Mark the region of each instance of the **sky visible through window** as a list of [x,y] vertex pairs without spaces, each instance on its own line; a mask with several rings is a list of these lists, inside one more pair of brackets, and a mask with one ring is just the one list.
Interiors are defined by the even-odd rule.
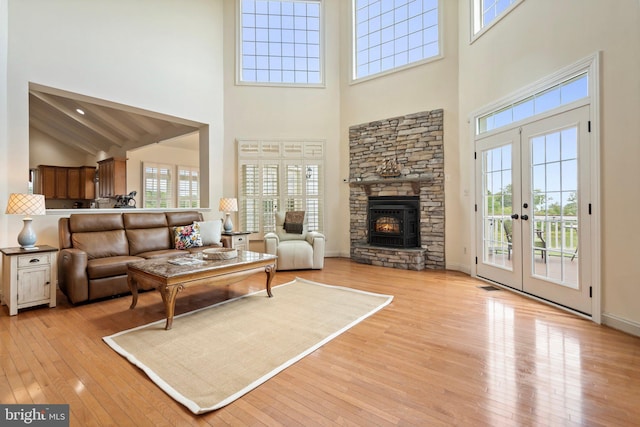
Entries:
[[241,0],[241,81],[251,83],[294,84],[317,85],[322,83],[321,62],[321,14],[320,1],[293,1]]
[[439,47],[438,0],[354,0],[355,20],[355,61],[354,78],[357,79],[380,73],[438,56],[440,52]]
[[494,19],[505,11],[516,0],[481,0],[482,16],[482,27],[484,27],[491,23]]
[[585,73],[571,79],[525,99],[517,102],[500,110],[489,113],[483,116],[478,119],[477,134],[481,134],[487,132],[497,129],[526,118],[551,110],[560,106],[565,105],[588,96],[588,75]]

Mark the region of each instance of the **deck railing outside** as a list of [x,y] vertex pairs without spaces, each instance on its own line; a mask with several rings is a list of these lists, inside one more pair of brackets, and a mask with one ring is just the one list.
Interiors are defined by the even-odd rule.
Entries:
[[[534,217],[534,239],[538,241],[541,237],[545,242],[546,250],[550,256],[566,256],[577,257],[578,237],[578,220],[576,216],[550,216],[548,217]],[[503,224],[506,221],[513,221],[509,215],[485,216],[485,244],[490,252],[501,252],[506,253],[508,249],[508,241]]]

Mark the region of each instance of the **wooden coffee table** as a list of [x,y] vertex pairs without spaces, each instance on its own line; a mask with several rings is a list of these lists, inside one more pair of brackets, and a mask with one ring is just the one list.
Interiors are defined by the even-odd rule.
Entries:
[[278,256],[248,251],[238,251],[238,257],[226,260],[214,261],[205,261],[199,264],[191,265],[176,265],[168,262],[170,258],[152,259],[130,263],[128,267],[128,285],[132,294],[132,301],[130,309],[135,308],[138,298],[138,284],[144,284],[154,287],[160,292],[165,307],[167,319],[165,329],[171,329],[175,310],[175,301],[178,293],[188,287],[206,284],[211,285],[227,285],[241,281],[252,275],[259,273],[266,273],[266,289],[268,296],[272,298],[271,283],[276,272],[275,263]]

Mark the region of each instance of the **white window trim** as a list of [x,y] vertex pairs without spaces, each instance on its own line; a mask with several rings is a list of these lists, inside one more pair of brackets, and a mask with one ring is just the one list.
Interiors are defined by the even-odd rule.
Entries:
[[[320,48],[320,83],[315,84],[305,83],[282,83],[260,82],[246,82],[242,80],[242,15],[240,2],[243,0],[236,0],[236,42],[235,65],[236,70],[235,77],[235,84],[239,86],[277,87],[306,88],[326,88],[325,74],[325,65],[326,61],[325,54],[325,47],[326,43],[325,36],[325,18],[324,1],[319,1],[320,11]],[[303,0],[295,0],[298,1],[305,1]]]
[[443,50],[443,23],[444,5],[445,1],[438,0],[438,48],[439,54],[435,56],[418,61],[378,73],[355,79],[355,69],[357,62],[356,57],[357,53],[355,45],[356,41],[355,33],[356,29],[355,0],[349,1],[350,15],[350,49],[351,53],[350,58],[349,85],[353,85],[382,77],[443,59],[445,56]]
[[470,8],[469,7],[470,15],[470,40],[469,44],[472,44],[484,34],[492,28],[501,20],[507,16],[512,11],[518,6],[524,2],[524,0],[517,0],[512,4],[508,7],[489,24],[481,28],[475,33],[476,25],[476,20],[478,19],[478,15],[476,12],[479,7],[480,0],[469,0]]
[[[508,128],[501,128],[495,131],[487,132],[480,135],[476,134],[477,119],[491,112],[514,103],[519,100],[565,81],[571,76],[587,71],[589,80],[589,94],[587,98],[529,118],[520,122],[515,122],[510,126],[514,128],[519,126],[526,121],[530,122],[572,109],[584,104],[590,104],[591,139],[590,168],[592,178],[591,187],[591,251],[592,255],[591,272],[593,291],[593,308],[591,319],[596,323],[600,324],[602,320],[601,281],[601,203],[600,132],[599,128],[600,106],[600,51],[593,54],[535,82],[491,104],[472,112],[469,117],[469,140],[473,145],[474,152],[476,140],[484,138],[496,132],[503,132]],[[475,215],[470,215],[469,224],[472,235],[476,237],[476,226]],[[470,251],[469,263],[472,267],[471,272],[471,277],[477,277],[473,259],[475,255],[474,251]],[[475,197],[470,197],[468,207],[470,212],[475,211]],[[475,188],[475,172],[470,175],[470,188]]]

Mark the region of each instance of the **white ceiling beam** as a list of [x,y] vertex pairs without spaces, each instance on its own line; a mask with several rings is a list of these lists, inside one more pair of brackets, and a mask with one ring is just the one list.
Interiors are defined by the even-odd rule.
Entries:
[[60,143],[66,145],[90,155],[95,156],[97,155],[99,150],[94,146],[90,144],[78,142],[76,139],[70,139],[67,134],[54,128],[41,119],[37,118],[32,115],[30,119],[30,124],[35,128],[53,138]]
[[68,122],[52,117],[50,111],[44,110],[39,108],[31,109],[30,115],[30,119],[35,118],[48,125],[50,129],[55,129],[58,136],[64,135],[64,142],[72,140],[81,144],[92,147],[96,150],[106,151],[113,146],[109,141],[102,138],[98,138],[84,127],[73,122]]
[[151,144],[160,142],[194,132],[194,128],[187,126],[182,126],[178,128],[173,126],[167,126],[159,133],[154,135],[148,134],[137,140],[126,142],[123,148],[130,150]]
[[100,106],[82,101],[76,101],[83,109],[104,122],[115,132],[123,136],[121,139],[121,144],[122,146],[127,139],[137,139],[140,135],[124,123],[113,116],[108,109]]
[[97,124],[90,121],[76,111],[67,107],[49,95],[34,91],[30,91],[31,95],[35,97],[53,108],[54,108],[71,119],[111,142],[113,144],[120,146],[122,145],[122,139]]

